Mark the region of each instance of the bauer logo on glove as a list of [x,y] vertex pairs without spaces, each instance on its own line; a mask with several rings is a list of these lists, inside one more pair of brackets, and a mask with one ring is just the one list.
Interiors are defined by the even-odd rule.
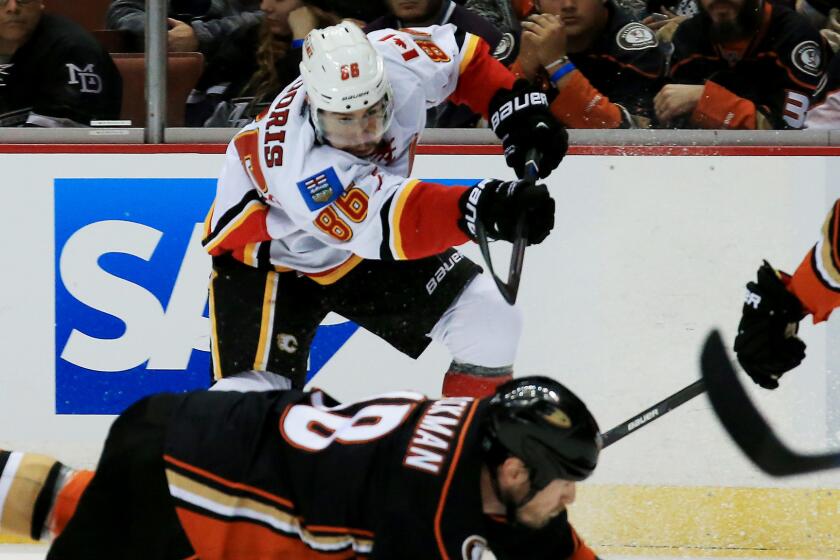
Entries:
[[495,131],[502,122],[516,111],[520,111],[532,106],[541,106],[548,107],[548,102],[546,94],[542,92],[531,92],[510,100],[501,105],[491,116],[491,128]]
[[527,240],[529,245],[541,243],[548,235],[554,224],[555,204],[545,185],[520,180],[514,181],[504,181],[493,179],[487,179],[464,192],[459,199],[462,217],[459,221],[459,227],[473,240],[477,240],[477,225],[480,221],[490,239],[503,240],[513,242],[516,237],[516,223],[523,216],[527,227]]
[[550,110],[546,94],[540,91],[534,91],[528,83],[522,80],[515,83],[512,90],[503,89],[496,92],[490,102],[489,108],[490,122],[493,130],[502,143],[507,164],[516,172],[518,177],[523,177],[526,163],[526,154],[534,150],[538,155],[539,178],[545,178],[558,166],[568,150],[568,136],[566,130],[556,119]]

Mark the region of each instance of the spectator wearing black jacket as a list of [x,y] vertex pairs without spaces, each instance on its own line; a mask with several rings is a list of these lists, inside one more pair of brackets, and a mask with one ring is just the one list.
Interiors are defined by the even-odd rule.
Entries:
[[89,125],[92,120],[118,119],[121,105],[122,85],[119,73],[110,57],[90,34],[77,24],[61,17],[44,13],[43,0],[0,0],[0,126],[76,127]]
[[263,20],[239,28],[220,45],[216,55],[208,65],[188,102],[187,121],[189,126],[241,127],[254,118],[268,105],[281,90],[299,75],[300,49],[292,47],[293,31],[289,15],[303,7],[303,0],[262,0],[260,6],[265,16]]
[[517,74],[540,85],[548,93],[554,116],[569,128],[633,128],[649,126],[653,116],[653,98],[663,83],[666,56],[653,32],[609,0],[535,0],[536,13],[522,22],[523,29],[520,56],[511,69]]
[[826,48],[818,31],[801,15],[783,6],[762,0],[700,0],[701,13],[681,23],[673,37],[674,52],[671,59],[669,80],[673,83],[664,86],[655,99],[655,110],[661,122],[670,122],[671,126],[716,129],[795,129],[803,126],[812,96],[824,73],[826,61]]
[[[263,17],[259,10],[260,0],[169,0],[168,5],[169,24],[168,39],[168,47],[171,52],[201,51],[209,61],[213,57],[225,38],[242,28],[256,23]],[[108,28],[127,31],[132,33],[141,51],[145,32],[145,0],[113,0],[108,10],[106,20]]]

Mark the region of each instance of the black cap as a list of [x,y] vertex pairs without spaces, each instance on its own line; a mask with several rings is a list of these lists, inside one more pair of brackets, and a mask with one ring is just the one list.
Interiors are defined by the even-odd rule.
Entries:
[[547,377],[534,376],[515,379],[500,386],[490,401],[485,419],[483,444],[490,466],[496,466],[508,456],[513,455],[522,460],[531,471],[532,485],[540,491],[554,479],[578,481],[587,478],[595,469],[602,444],[600,432],[596,421],[581,399],[557,381]]

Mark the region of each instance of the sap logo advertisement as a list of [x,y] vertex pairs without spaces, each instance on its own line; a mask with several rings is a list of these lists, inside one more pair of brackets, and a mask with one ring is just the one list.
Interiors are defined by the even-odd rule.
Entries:
[[[56,412],[60,414],[117,414],[143,396],[162,391],[181,391],[207,387],[210,383],[208,297],[207,287],[211,263],[200,243],[204,219],[214,197],[216,179],[57,179],[55,183],[56,361]],[[311,348],[309,377],[314,376],[358,328],[353,322],[321,326]]]

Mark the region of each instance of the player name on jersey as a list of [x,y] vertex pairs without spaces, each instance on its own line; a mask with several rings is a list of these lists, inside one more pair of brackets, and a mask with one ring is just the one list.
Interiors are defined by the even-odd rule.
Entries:
[[445,459],[449,452],[453,438],[456,432],[453,428],[461,422],[468,405],[474,399],[466,397],[441,399],[432,404],[419,421],[411,439],[403,464],[409,467],[435,474],[439,474]]

